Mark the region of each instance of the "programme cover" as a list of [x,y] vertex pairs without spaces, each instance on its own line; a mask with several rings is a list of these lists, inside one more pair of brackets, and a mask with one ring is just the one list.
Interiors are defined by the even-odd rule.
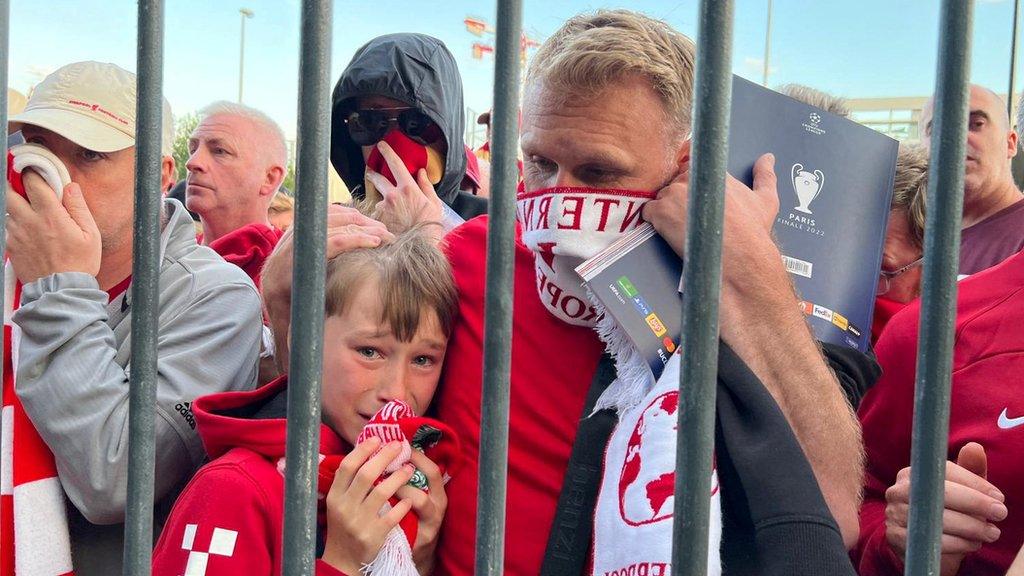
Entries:
[[[729,172],[751,187],[753,163],[765,152],[774,153],[780,205],[774,228],[787,270],[797,287],[801,307],[819,340],[867,350],[882,248],[891,198],[898,142],[851,120],[847,120],[734,76],[730,125]],[[576,269],[605,307],[627,331],[648,360],[656,376],[661,373],[661,365],[675,349],[681,329],[681,295],[678,291],[681,263],[667,243],[649,225],[637,229]]]

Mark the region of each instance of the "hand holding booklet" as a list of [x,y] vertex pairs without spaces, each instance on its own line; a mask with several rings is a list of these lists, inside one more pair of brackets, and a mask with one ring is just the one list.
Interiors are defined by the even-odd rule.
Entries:
[[[819,340],[865,351],[869,344],[871,319],[892,192],[898,142],[853,121],[819,109],[734,76],[729,141],[728,172],[751,187],[753,163],[764,153],[775,154],[780,208],[773,228],[786,268],[794,282],[803,312]],[[681,284],[682,263],[671,247],[646,223],[623,237],[576,269],[595,297],[627,333],[646,359],[656,379],[680,342],[682,306]]]

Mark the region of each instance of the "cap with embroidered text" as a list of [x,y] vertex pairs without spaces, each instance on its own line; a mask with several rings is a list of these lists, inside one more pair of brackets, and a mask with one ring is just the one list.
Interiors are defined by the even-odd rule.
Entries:
[[[32,91],[24,110],[9,119],[11,132],[26,124],[38,126],[52,131],[85,148],[98,152],[113,152],[135,146],[137,76],[113,64],[86,61],[66,65],[44,78]],[[173,123],[169,103],[164,98],[163,109],[161,147],[163,156],[172,153]]]

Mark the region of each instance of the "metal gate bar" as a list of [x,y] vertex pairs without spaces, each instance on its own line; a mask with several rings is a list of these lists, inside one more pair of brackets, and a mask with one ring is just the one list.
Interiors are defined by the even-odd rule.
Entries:
[[[0,130],[6,147],[8,126],[8,91],[9,35],[9,0],[0,0]],[[6,254],[6,209],[0,215],[0,254]],[[7,167],[7,156],[5,147],[4,153],[0,155],[0,174],[6,175]],[[0,206],[6,207],[6,199],[7,185],[0,186]],[[0,290],[5,286],[5,264],[0,269]],[[0,306],[0,327],[4,326],[5,306]],[[4,346],[4,330],[0,329],[0,351]],[[0,360],[0,382],[3,377],[3,362]]]
[[722,229],[728,145],[728,127],[732,79],[731,64],[733,0],[701,0],[698,21],[693,152],[691,159],[684,270],[682,351],[678,418],[672,559],[673,573],[690,576],[704,576],[707,570],[709,515],[718,355],[718,317],[721,270]]
[[299,86],[297,180],[291,318],[291,348],[287,397],[287,429],[284,532],[283,539],[283,574],[290,576],[312,575],[314,570],[316,541],[316,478],[319,448],[325,287],[328,180],[331,114],[330,97],[330,64],[332,13],[332,0],[304,0],[302,5]]
[[131,289],[131,350],[129,384],[129,438],[123,574],[127,576],[150,575],[153,543],[155,436],[154,432],[157,370],[157,321],[159,312],[160,214],[162,198],[160,193],[161,175],[163,43],[163,0],[139,0],[138,8],[136,134],[133,258]]
[[906,574],[913,576],[938,574],[944,500],[945,461],[947,455],[952,361],[964,176],[964,165],[969,98],[968,87],[973,9],[973,0],[943,0],[940,17],[939,46],[927,193],[928,217],[926,223],[921,318],[917,357],[911,457],[911,487]]
[[484,352],[479,464],[475,575],[500,576],[503,572],[508,446],[512,321],[512,295],[514,268],[515,195],[518,176],[517,165],[521,25],[522,11],[521,0],[499,0],[497,11],[492,151],[491,194],[487,243]]

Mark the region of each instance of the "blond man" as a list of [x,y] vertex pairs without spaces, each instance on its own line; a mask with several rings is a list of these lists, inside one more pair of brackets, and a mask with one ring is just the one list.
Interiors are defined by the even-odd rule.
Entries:
[[[518,203],[520,230],[515,252],[508,497],[504,570],[509,574],[579,574],[591,559],[595,574],[667,574],[672,524],[671,514],[674,432],[666,426],[634,448],[653,457],[641,463],[613,450],[622,437],[612,434],[603,471],[604,444],[616,420],[626,442],[649,405],[661,424],[674,417],[677,405],[648,398],[662,385],[630,369],[627,352],[610,361],[596,329],[598,315],[572,270],[638,224],[640,211],[680,253],[683,240],[687,172],[695,55],[693,42],[664,23],[630,11],[609,11],[574,17],[546,41],[534,59],[524,86],[522,137],[524,180]],[[789,574],[841,573],[850,568],[843,544],[855,542],[860,474],[859,430],[848,405],[804,321],[769,230],[778,204],[770,155],[757,162],[753,190],[730,178],[727,192],[721,327],[720,393],[734,408],[741,404],[765,426],[747,426],[732,408],[718,411],[724,434],[718,446],[719,462],[730,462],[711,498],[723,513],[721,549],[712,525],[712,563],[741,571],[765,565]],[[460,312],[437,401],[438,414],[461,434],[470,463],[448,489],[449,507],[437,555],[437,574],[466,575],[473,573],[481,409],[481,383],[487,220],[480,217],[449,233],[445,240],[460,296]],[[391,166],[399,182],[382,193],[427,203],[430,197],[397,162]],[[772,536],[751,528],[756,522],[782,519],[777,546],[758,546]],[[651,478],[654,497],[646,504],[639,478]],[[794,550],[795,534],[814,542],[813,551]],[[608,389],[597,407],[610,409],[588,419],[602,386]],[[618,513],[619,486],[629,501],[629,512]]]

